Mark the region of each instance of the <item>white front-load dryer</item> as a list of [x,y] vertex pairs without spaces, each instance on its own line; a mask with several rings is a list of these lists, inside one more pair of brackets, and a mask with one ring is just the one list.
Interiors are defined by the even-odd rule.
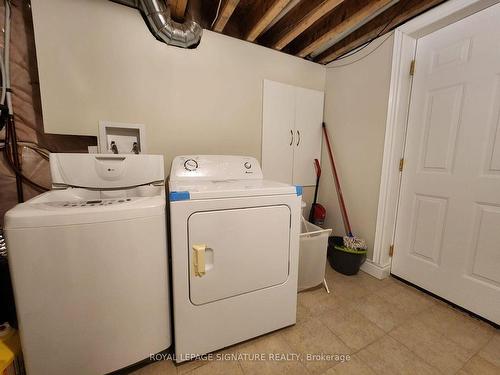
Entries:
[[169,347],[171,342],[170,324],[163,157],[158,155],[122,155],[50,154],[51,170],[54,189],[17,206],[5,215],[5,229],[23,352],[28,375],[97,375],[117,370],[142,360]]
[[263,180],[260,167],[256,159],[250,157],[230,156],[183,156],[173,159],[169,185],[175,348],[176,361],[180,362],[296,323],[298,256],[301,194],[301,188],[281,183]]

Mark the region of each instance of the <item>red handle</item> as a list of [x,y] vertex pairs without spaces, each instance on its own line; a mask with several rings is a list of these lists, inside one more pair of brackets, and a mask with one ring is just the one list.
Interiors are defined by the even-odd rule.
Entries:
[[316,170],[316,176],[317,178],[321,177],[321,169],[320,164],[318,159],[314,159],[315,166]]
[[323,123],[322,126],[329,155],[330,162],[332,167],[332,171],[337,192],[339,203],[346,233],[347,236],[352,236],[351,228],[342,192],[339,179],[332,152],[328,134],[325,123]]

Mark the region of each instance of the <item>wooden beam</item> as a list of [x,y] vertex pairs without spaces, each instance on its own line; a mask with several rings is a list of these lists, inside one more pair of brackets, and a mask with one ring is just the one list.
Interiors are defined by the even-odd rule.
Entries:
[[304,57],[320,48],[331,40],[342,34],[356,29],[361,24],[385,7],[394,0],[372,0],[357,11],[347,17],[341,22],[335,25],[331,28],[327,28],[319,33],[319,35],[311,41],[307,41],[304,45],[299,46],[298,50],[295,54],[300,57]]
[[344,0],[307,0],[299,3],[292,9],[269,30],[270,34],[270,40],[266,44],[273,48],[280,50],[282,49],[298,36],[322,17],[344,2]]
[[251,6],[253,7],[252,14],[248,16],[249,21],[248,23],[250,26],[245,38],[247,40],[253,42],[287,5],[291,0],[262,0],[260,1],[255,1],[256,4]]
[[181,20],[184,18],[188,1],[189,0],[170,0],[170,3],[172,15],[175,19]]
[[224,2],[221,6],[221,8],[219,14],[215,23],[213,27],[213,30],[217,32],[222,32],[229,19],[238,5],[240,1],[241,0],[224,0]]
[[326,64],[372,40],[382,34],[388,32],[399,25],[416,16],[441,3],[447,0],[399,0],[401,1],[385,11],[377,17],[323,52],[315,57],[314,61],[324,64]]

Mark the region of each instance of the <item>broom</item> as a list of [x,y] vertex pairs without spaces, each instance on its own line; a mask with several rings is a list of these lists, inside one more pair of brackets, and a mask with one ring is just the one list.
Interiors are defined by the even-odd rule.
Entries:
[[346,248],[356,250],[366,250],[367,246],[365,240],[357,237],[352,234],[351,226],[349,220],[346,207],[343,196],[339,179],[337,172],[326,126],[326,125],[323,121],[322,126],[329,155],[330,162],[332,167],[332,172],[333,176],[342,217],[345,230],[346,234],[343,238],[343,243]]

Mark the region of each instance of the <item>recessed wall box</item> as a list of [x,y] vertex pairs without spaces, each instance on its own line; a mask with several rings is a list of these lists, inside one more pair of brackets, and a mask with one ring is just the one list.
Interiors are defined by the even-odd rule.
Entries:
[[135,124],[121,123],[106,121],[99,121],[99,149],[101,153],[117,153],[121,154],[146,153],[145,125],[141,124]]

